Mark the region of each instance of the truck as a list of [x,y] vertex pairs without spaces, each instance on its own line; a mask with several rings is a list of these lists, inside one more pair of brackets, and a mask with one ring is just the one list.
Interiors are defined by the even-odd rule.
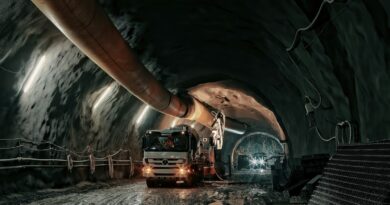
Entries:
[[195,130],[188,126],[183,125],[163,130],[148,130],[142,138],[143,158],[143,166],[142,173],[146,180],[147,187],[154,187],[169,184],[183,184],[188,186],[192,186],[201,181],[203,177],[204,169],[208,164],[208,157],[200,149],[203,140],[199,138]]

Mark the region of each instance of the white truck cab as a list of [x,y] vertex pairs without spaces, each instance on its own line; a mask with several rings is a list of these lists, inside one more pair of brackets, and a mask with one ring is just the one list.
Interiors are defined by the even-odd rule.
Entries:
[[202,178],[202,168],[196,163],[194,159],[197,148],[197,135],[187,126],[180,126],[174,128],[163,130],[151,130],[147,131],[143,138],[142,144],[143,148],[143,176],[146,177],[146,182],[148,187],[154,187],[160,184],[167,183],[182,183],[190,186]]

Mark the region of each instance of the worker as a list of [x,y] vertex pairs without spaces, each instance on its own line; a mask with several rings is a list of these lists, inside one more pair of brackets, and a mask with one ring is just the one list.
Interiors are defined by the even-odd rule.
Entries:
[[174,144],[174,140],[172,135],[169,135],[164,143],[164,148],[167,149],[173,149],[175,147]]

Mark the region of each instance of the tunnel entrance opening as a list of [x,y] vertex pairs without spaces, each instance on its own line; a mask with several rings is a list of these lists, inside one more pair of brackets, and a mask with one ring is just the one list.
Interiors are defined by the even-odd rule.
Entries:
[[278,138],[268,133],[264,132],[253,132],[238,140],[233,148],[231,155],[231,165],[234,169],[234,171],[239,171],[244,169],[264,173],[268,171],[268,174],[271,168],[276,162],[278,160],[285,155],[284,149]]

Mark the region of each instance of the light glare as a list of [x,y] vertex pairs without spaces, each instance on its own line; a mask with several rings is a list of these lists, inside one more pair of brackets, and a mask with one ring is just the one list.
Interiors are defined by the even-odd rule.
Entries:
[[252,163],[250,164],[257,165],[257,160],[253,159],[249,161]]
[[231,129],[227,127],[225,127],[224,130],[228,132],[236,134],[241,135],[245,133],[245,131],[235,130],[237,129]]
[[149,166],[145,166],[143,169],[144,173],[148,175],[151,174],[152,170],[153,169]]
[[28,92],[38,76],[39,72],[40,74],[43,67],[43,63],[44,65],[46,58],[44,54],[43,56],[41,56],[34,69],[30,75],[24,86],[23,91],[24,93]]
[[176,118],[172,121],[171,126],[171,128],[175,127],[176,123],[178,119]]
[[139,124],[145,116],[147,112],[149,109],[149,105],[146,105],[142,111],[136,122],[136,124]]
[[96,101],[93,107],[93,111],[95,111],[100,105],[109,95],[112,91],[114,86],[114,84],[112,84],[106,88],[105,89],[104,91],[99,97]]
[[264,165],[265,163],[264,159],[260,159],[259,161],[260,165]]
[[179,174],[182,175],[186,174],[185,173],[185,169],[184,168],[180,168],[179,170]]

